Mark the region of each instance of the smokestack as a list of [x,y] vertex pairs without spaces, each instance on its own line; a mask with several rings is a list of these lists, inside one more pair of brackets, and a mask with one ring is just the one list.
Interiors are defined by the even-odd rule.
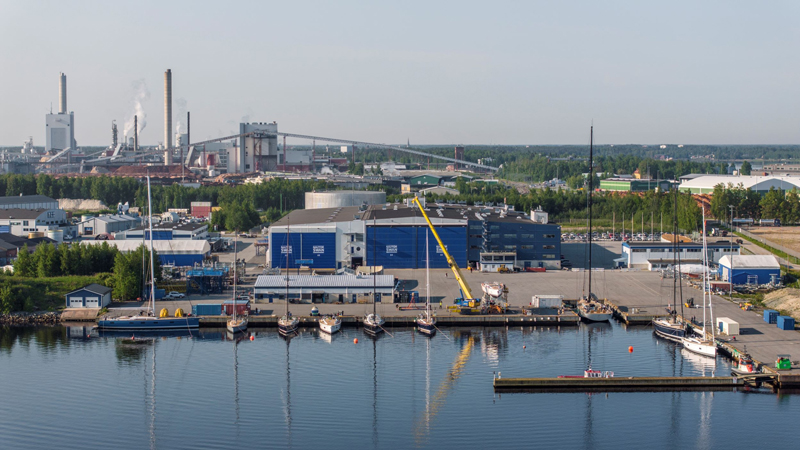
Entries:
[[134,114],[134,131],[133,129],[134,135],[134,151],[138,151],[138,116]]
[[60,73],[59,92],[59,114],[67,114],[67,81],[65,73]]
[[165,149],[169,149],[172,137],[172,82],[171,69],[168,69],[164,74],[164,112],[165,118],[164,143]]

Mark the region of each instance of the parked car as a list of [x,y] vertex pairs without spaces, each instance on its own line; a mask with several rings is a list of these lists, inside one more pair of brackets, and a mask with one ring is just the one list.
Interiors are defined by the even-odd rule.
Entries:
[[176,291],[172,291],[170,292],[163,297],[166,299],[178,299],[185,298],[185,294]]

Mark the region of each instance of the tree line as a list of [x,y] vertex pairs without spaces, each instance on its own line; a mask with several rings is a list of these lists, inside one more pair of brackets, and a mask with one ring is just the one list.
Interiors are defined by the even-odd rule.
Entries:
[[756,221],[762,219],[778,219],[785,224],[795,224],[800,223],[800,192],[795,188],[788,191],[771,187],[769,191],[763,195],[749,188],[745,189],[740,182],[737,186],[730,183],[728,185],[718,184],[714,189],[710,203],[712,216],[720,220],[729,221],[732,213],[735,218],[748,218]]

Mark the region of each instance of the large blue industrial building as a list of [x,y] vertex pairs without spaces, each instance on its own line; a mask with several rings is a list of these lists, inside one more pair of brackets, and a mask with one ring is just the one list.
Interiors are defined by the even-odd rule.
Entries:
[[[449,264],[418,208],[399,204],[304,210],[297,210],[272,225],[269,230],[269,266],[284,268],[296,268],[306,267],[316,271],[328,271],[365,265],[401,269],[425,268],[426,262],[426,234],[431,268],[447,268]],[[461,267],[487,268],[491,266],[488,261],[500,261],[496,255],[501,255],[512,265],[521,269],[532,267],[560,269],[560,225],[534,222],[530,216],[507,207],[426,205],[426,211],[448,251]]]

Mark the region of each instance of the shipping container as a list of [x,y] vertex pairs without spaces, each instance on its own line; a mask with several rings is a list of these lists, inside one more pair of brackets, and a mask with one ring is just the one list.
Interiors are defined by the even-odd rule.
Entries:
[[[235,302],[237,315],[238,314],[244,315],[249,313],[250,309],[250,300],[236,300]],[[222,306],[224,313],[228,315],[232,315],[233,311],[234,301],[225,301]]]
[[794,318],[789,316],[778,316],[776,323],[777,327],[782,330],[794,330]]
[[192,306],[192,316],[198,316],[221,315],[222,311],[222,304],[196,304]]
[[536,295],[532,297],[531,306],[534,308],[561,308],[563,300],[563,296],[559,295]]
[[739,334],[739,323],[729,318],[723,317],[719,317],[717,320],[718,328],[720,332],[728,335],[729,336],[734,336]]
[[763,317],[765,322],[769,323],[770,324],[775,324],[777,323],[777,319],[779,315],[778,311],[774,310],[764,310]]

